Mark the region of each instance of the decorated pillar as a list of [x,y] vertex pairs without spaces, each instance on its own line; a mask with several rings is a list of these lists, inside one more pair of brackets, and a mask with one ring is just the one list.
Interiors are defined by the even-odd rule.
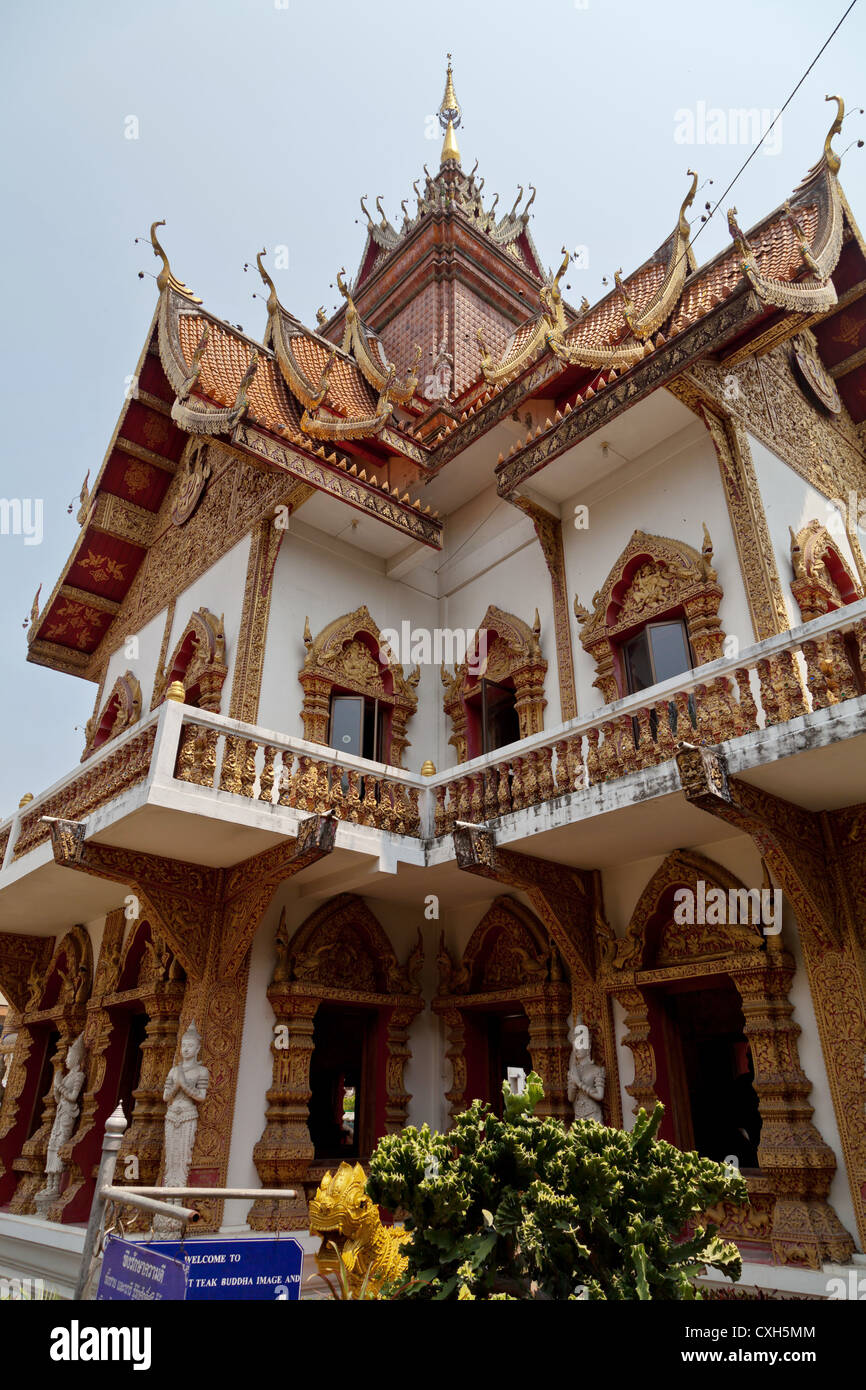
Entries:
[[265,1128],[253,1151],[253,1159],[263,1186],[271,1188],[294,1188],[298,1196],[288,1201],[257,1200],[249,1212],[248,1223],[253,1230],[288,1230],[307,1229],[308,1217],[304,1180],[314,1157],[314,1148],[308,1126],[310,1090],[310,1063],[313,1050],[314,1020],[321,1001],[315,994],[301,993],[287,980],[273,980],[266,993],[276,1018],[271,1049],[273,1060],[273,1081],[266,1095]]
[[754,1061],[754,1086],[759,1098],[762,1126],[757,1158],[762,1170],[771,1177],[775,1197],[770,1238],[775,1262],[819,1269],[825,1261],[846,1262],[853,1249],[853,1242],[828,1201],[829,1187],[836,1169],[836,1157],[812,1123],[813,1108],[807,1100],[812,1087],[801,1067],[797,1042],[800,1029],[793,1019],[793,1008],[788,996],[795,972],[793,960],[780,950],[768,968],[759,972],[730,972],[741,997],[745,1026]]
[[542,1078],[544,1085],[544,1097],[535,1112],[541,1116],[553,1116],[568,1121],[573,1117],[567,1096],[567,1077],[569,1058],[567,1019],[570,1003],[570,989],[564,982],[551,982],[543,985],[536,996],[528,995],[522,998],[523,1007],[529,1019],[529,1049],[533,1068]]

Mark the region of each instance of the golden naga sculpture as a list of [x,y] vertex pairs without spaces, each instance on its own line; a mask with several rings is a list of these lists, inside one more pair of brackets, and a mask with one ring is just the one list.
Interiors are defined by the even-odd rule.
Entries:
[[844,100],[837,95],[826,95],[825,101],[835,101],[837,105],[837,112],[824,143],[824,161],[833,175],[837,174],[841,165],[841,157],[833,150],[831,142],[834,135],[841,134],[845,111]]
[[[476,333],[481,359],[482,371],[487,382],[496,383],[503,381],[529,361],[545,347],[556,348],[563,338],[567,325],[564,306],[560,289],[560,281],[568,266],[571,252],[562,247],[563,260],[556,274],[539,289],[540,313],[515,352],[513,339],[503,360],[496,363],[486,344],[482,327],[478,327]],[[522,188],[517,202],[522,195]]]
[[197,305],[203,302],[189,288],[175,277],[171,270],[167,256],[156,235],[156,228],[165,225],[165,219],[152,223],[150,231],[150,241],[153,249],[154,255],[162,260],[162,268],[157,277],[157,286],[161,293],[168,287]]
[[400,1229],[383,1227],[376,1204],[366,1194],[366,1177],[362,1166],[343,1161],[334,1175],[328,1170],[309,1206],[309,1233],[321,1236],[322,1243],[315,1257],[320,1274],[328,1276],[336,1274],[339,1267],[338,1252],[344,1268],[351,1293],[357,1295],[366,1279],[368,1290],[378,1291],[385,1283],[395,1281],[405,1272],[408,1262],[400,1247],[412,1237]]

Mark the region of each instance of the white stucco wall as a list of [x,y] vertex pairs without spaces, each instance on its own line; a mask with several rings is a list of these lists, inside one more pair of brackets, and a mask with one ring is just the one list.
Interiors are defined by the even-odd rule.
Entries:
[[[841,555],[849,566],[855,579],[860,578],[844,525],[844,520],[826,497],[803,479],[755,437],[749,435],[749,441],[764,507],[776,564],[787,609],[792,626],[798,625],[802,620],[797,603],[791,592],[792,571],[789,526],[796,533],[815,518],[829,530]],[[850,507],[848,497],[838,499],[844,503],[846,512],[855,522],[858,518],[858,507]],[[857,533],[861,549],[866,549],[866,532],[858,526]]]
[[[221,713],[228,713],[235,658],[238,646],[250,538],[246,536],[177,597],[166,654],[168,660],[195,610],[204,607],[218,615],[224,615],[226,642],[226,659],[229,671],[222,693]],[[127,655],[127,640],[111,655],[101,697],[100,708],[107,698],[116,679],[129,669],[138,678],[142,693],[142,717],[149,712],[165,629],[167,610],[163,610],[136,632],[133,628],[127,636],[136,640],[136,647],[129,646],[134,654]]]
[[[304,737],[301,713],[303,691],[297,678],[306,654],[303,641],[304,619],[308,616],[313,638],[331,621],[365,604],[379,627],[399,630],[405,618],[416,628],[435,628],[438,621],[438,601],[411,587],[411,573],[405,582],[387,577],[385,562],[330,538],[297,520],[285,536],[275,568],[258,718],[258,724],[295,737]],[[417,693],[419,705],[407,728],[411,746],[406,750],[405,767],[417,772],[425,759],[432,758],[437,766],[437,708],[441,711],[441,685],[438,670],[430,664],[422,667]],[[407,677],[412,669],[408,657],[403,664]]]
[[138,632],[133,632],[128,635],[136,640],[134,644],[124,642],[112,655],[108,664],[105,682],[99,697],[100,710],[108,698],[116,680],[128,670],[132,672],[140,683],[142,696],[142,717],[149,711],[166,619],[166,610],[163,610]]

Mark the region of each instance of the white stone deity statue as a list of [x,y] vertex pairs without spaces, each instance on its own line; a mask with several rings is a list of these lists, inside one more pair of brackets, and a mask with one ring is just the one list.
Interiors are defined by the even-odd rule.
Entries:
[[171,1068],[165,1082],[163,1098],[167,1104],[164,1132],[164,1169],[163,1186],[186,1186],[197,1131],[199,1108],[208,1093],[209,1071],[197,1060],[202,1042],[194,1020],[180,1041],[180,1062]]
[[569,1101],[573,1103],[575,1120],[590,1119],[603,1122],[602,1102],[605,1091],[605,1067],[592,1062],[589,1031],[579,1018],[573,1031],[572,1050],[567,1076],[567,1093]]
[[[209,1071],[198,1061],[201,1039],[194,1020],[180,1040],[180,1062],[170,1069],[164,1085],[163,1098],[167,1105],[164,1124],[164,1164],[163,1187],[186,1187],[193,1153],[198,1123],[199,1108],[207,1094],[209,1083]],[[181,1228],[179,1223],[161,1214],[155,1217],[154,1229],[157,1234],[176,1236]]]
[[38,1209],[50,1204],[58,1193],[61,1178],[66,1166],[60,1156],[59,1150],[72,1136],[79,1111],[79,1097],[86,1077],[82,1065],[84,1046],[83,1033],[68,1048],[65,1060],[65,1071],[56,1071],[53,1086],[56,1109],[48,1144],[45,1169],[46,1185],[34,1198]]

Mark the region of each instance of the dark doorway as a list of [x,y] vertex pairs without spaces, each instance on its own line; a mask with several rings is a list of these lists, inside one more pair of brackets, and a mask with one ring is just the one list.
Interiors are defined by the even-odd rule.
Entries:
[[134,1106],[133,1093],[139,1085],[142,1065],[142,1046],[145,1040],[148,1015],[142,1011],[128,1015],[128,1029],[121,1074],[118,1087],[118,1103],[122,1106],[129,1125],[131,1121]]
[[762,1124],[754,1081],[754,1065],[746,1036],[740,998],[731,981],[711,988],[665,993],[664,1003],[672,1095],[678,1143],[718,1162],[735,1155],[740,1168],[757,1168],[757,1150]]
[[310,1072],[309,1128],[316,1159],[341,1160],[368,1154],[373,1147],[373,1090],[371,1072],[374,1060],[375,1011],[342,1008],[323,1004],[316,1012]]
[[472,1094],[489,1102],[494,1113],[501,1116],[503,1112],[502,1086],[509,1068],[521,1068],[528,1075],[532,1068],[529,1046],[529,1019],[517,1005],[498,1011],[477,1011],[472,1018],[467,1040],[478,1062],[470,1068],[477,1078]]
[[52,1031],[46,1035],[45,1048],[37,1088],[34,1096],[31,1114],[25,1139],[31,1138],[39,1128],[42,1122],[45,1100],[52,1087],[55,1074],[52,1063],[60,1038],[59,1031]]

